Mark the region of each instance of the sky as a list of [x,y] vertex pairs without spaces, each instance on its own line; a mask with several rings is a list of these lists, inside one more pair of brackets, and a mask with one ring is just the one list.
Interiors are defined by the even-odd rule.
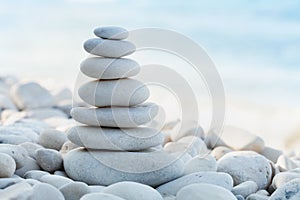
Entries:
[[89,55],[83,51],[82,43],[89,38],[93,37],[93,29],[98,26],[109,25],[120,25],[130,30],[147,27],[155,27],[174,30],[191,38],[205,49],[215,63],[223,81],[228,101],[236,102],[230,98],[267,105],[281,106],[299,108],[300,96],[299,92],[300,85],[300,1],[294,0],[285,1],[275,0],[226,0],[222,1],[214,0],[209,1],[199,0],[166,0],[162,1],[138,0],[33,0],[0,0],[0,74],[15,74],[23,77],[60,80],[54,82],[73,84],[79,69],[80,62]]

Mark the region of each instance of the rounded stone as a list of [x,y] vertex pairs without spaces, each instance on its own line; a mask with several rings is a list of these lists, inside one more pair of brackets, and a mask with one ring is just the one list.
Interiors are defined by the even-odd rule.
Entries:
[[49,172],[37,170],[31,170],[29,171],[24,174],[24,178],[26,179],[30,179],[41,180],[39,179],[46,175],[49,175]]
[[30,200],[42,200],[40,199],[47,200],[54,200],[52,199],[59,200],[64,200],[64,197],[60,191],[56,188],[51,185],[45,183],[42,183],[34,185],[32,189],[33,189],[32,195],[30,196]]
[[286,183],[294,179],[300,178],[300,173],[296,172],[292,172],[288,171],[286,172],[282,172],[275,175],[272,181],[272,187],[273,185],[274,189],[276,189],[280,187]]
[[107,26],[105,27],[99,27],[94,29],[94,34],[99,37],[104,39],[119,40],[126,39],[128,37],[129,33],[127,30],[121,27],[113,26]]
[[38,149],[36,152],[36,160],[40,167],[44,170],[49,172],[53,172],[61,168],[62,166],[63,160],[61,155],[58,151],[50,149]]
[[200,183],[201,184],[192,184],[187,186],[183,188],[178,192],[176,196],[176,200],[218,200],[216,199],[236,200],[236,198],[231,192],[227,190],[222,187],[216,185]]
[[26,172],[33,170],[40,170],[40,168],[35,159],[31,158],[32,157],[27,157],[26,160],[25,165],[21,168],[20,168],[17,170],[16,170],[15,174],[20,176],[23,177],[25,177],[23,176],[27,173]]
[[54,105],[55,101],[53,97],[50,93],[49,91],[44,88],[39,84],[34,82],[31,82],[27,83],[21,83],[14,85],[11,89],[11,96],[16,105],[21,109],[33,109],[47,107],[51,107]]
[[163,143],[164,138],[164,134],[154,129],[145,127],[141,127],[130,129],[105,128],[98,127],[84,126],[76,126],[71,128],[68,132],[68,136],[69,140],[75,144],[91,149],[112,150],[125,150],[129,151],[141,150],[160,145]]
[[124,199],[114,195],[102,193],[89,193],[91,194],[87,194],[83,196],[80,200],[126,200]]
[[114,59],[110,58],[96,57],[90,57],[81,62],[80,69],[82,73],[89,77],[99,79],[117,79],[131,77],[136,75],[140,72],[141,68],[139,64],[135,61],[131,59],[123,58]]
[[299,178],[292,180],[286,183],[279,188],[273,193],[269,199],[270,200],[295,200],[300,199],[300,178]]
[[85,50],[89,53],[94,55],[112,58],[118,58],[120,57],[129,55],[135,52],[136,48],[134,44],[128,41],[123,41],[109,40],[98,38],[91,38],[93,39],[88,39],[83,45]]
[[28,157],[28,153],[27,152],[23,147],[15,145],[5,144],[0,144],[0,153],[4,153],[10,155],[15,161],[16,165],[16,169],[18,169],[24,166],[26,162],[26,158]]
[[232,193],[235,195],[240,195],[244,197],[245,198],[251,194],[257,192],[258,188],[257,184],[255,182],[251,181],[246,181],[236,186],[232,189]]
[[140,199],[147,200],[163,200],[162,196],[156,190],[149,186],[134,182],[124,181],[125,182],[121,182],[113,184],[109,186],[103,190],[103,193],[107,193],[115,195],[125,199],[136,200],[142,200]]
[[230,175],[221,172],[199,172],[187,175],[186,175],[172,181],[164,184],[155,189],[157,189],[162,195],[176,195],[178,191],[186,186],[193,184],[204,183],[210,184],[217,185],[231,191],[233,187],[233,181]]
[[42,176],[39,180],[42,182],[49,184],[53,186],[58,189],[64,186],[65,185],[73,182],[73,180],[69,179],[69,178],[57,175],[54,175],[49,174]]
[[217,171],[217,164],[216,160],[213,156],[209,155],[204,156],[198,155],[190,160],[185,164],[184,173],[185,174],[190,174],[195,172],[206,171]]
[[161,151],[145,152],[124,152],[110,151],[112,152],[104,151],[88,151],[85,149],[78,148],[78,149],[73,150],[66,155],[64,159],[64,165],[66,173],[74,180],[82,181],[88,184],[105,185],[111,185],[111,184],[123,181],[132,181],[154,186],[156,186],[174,179],[182,175],[183,167],[183,162],[166,153]]
[[67,141],[67,137],[65,133],[54,129],[50,129],[43,131],[40,135],[38,141],[39,144],[46,148],[57,150],[59,151],[64,143]]
[[71,112],[72,117],[77,121],[83,124],[92,126],[111,127],[131,128],[140,126],[149,122],[153,120],[158,113],[159,108],[156,104],[150,103],[146,103],[132,107],[119,107],[97,108],[91,108],[81,107],[73,108]]
[[7,154],[3,153],[0,153],[0,178],[7,178],[11,177],[14,173],[16,169],[16,165],[15,161],[12,157]]
[[74,200],[79,199],[86,194],[90,192],[88,185],[82,182],[73,182],[68,184],[67,184],[58,189],[60,190],[60,191],[64,196],[65,200]]
[[118,80],[94,81],[86,83],[79,88],[78,93],[81,99],[85,102],[89,104],[97,107],[114,106],[134,106],[142,103],[147,100],[150,95],[149,90],[146,85],[141,82],[137,80],[131,79],[120,79]]
[[239,184],[246,181],[253,181],[257,184],[259,189],[265,189],[270,184],[272,177],[272,168],[269,160],[255,152],[249,151],[237,151],[228,153],[218,160],[218,171],[227,173],[231,175],[234,181],[235,185]]

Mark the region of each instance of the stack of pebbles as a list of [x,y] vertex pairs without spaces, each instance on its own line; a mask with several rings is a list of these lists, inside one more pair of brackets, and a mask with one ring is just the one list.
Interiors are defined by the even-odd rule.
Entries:
[[135,51],[135,45],[129,41],[125,41],[129,34],[128,30],[118,27],[101,27],[95,29],[94,33],[98,38],[89,39],[84,44],[84,49],[89,53],[96,56],[88,58],[81,63],[81,72],[90,78],[97,79],[84,84],[79,88],[78,93],[81,99],[93,107],[78,107],[72,109],[71,114],[75,120],[83,124],[72,128],[68,132],[68,139],[81,147],[73,150],[66,155],[64,162],[65,171],[72,179],[85,182],[88,184],[107,185],[122,181],[134,181],[154,186],[167,182],[182,175],[183,165],[182,160],[177,160],[171,155],[158,148],[151,148],[162,145],[164,138],[163,133],[151,128],[146,127],[145,124],[151,121],[157,115],[159,107],[153,103],[144,103],[150,95],[149,90],[146,85],[137,80],[128,78],[137,75],[140,71],[140,67],[138,63],[133,60],[122,57],[131,54]]

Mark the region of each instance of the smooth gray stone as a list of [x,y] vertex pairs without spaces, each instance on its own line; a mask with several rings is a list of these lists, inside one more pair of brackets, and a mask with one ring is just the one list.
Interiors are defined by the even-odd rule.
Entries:
[[124,199],[119,197],[111,194],[99,193],[89,193],[91,194],[87,194],[83,196],[80,200],[126,200]]
[[47,89],[43,88],[40,84],[34,82],[31,82],[27,83],[21,83],[17,84],[12,87],[10,92],[12,99],[17,106],[21,109],[34,109],[39,108],[52,107],[55,103],[55,101],[53,97]]
[[230,175],[229,175],[225,173],[215,172],[196,172],[198,173],[189,174],[159,186],[159,187],[155,189],[163,195],[176,195],[178,191],[188,185],[194,184],[203,183],[211,184],[219,186],[231,191],[233,187],[233,181]]
[[112,150],[118,150],[133,151],[146,149],[160,145],[163,143],[164,138],[164,134],[154,129],[145,127],[141,127],[130,129],[105,128],[85,126],[76,126],[69,129],[68,133],[68,137],[70,141],[79,146],[83,146],[89,149]]
[[3,144],[12,144],[16,145],[21,144],[25,142],[31,142],[33,141],[29,138],[23,136],[11,135],[1,135],[0,133],[0,143]]
[[30,199],[30,200],[34,200],[35,199],[31,199],[31,195],[34,193],[30,184],[24,181],[21,182],[17,183],[8,187],[2,191],[0,191],[0,196],[1,200],[26,200]]
[[222,200],[220,199],[229,200],[236,200],[236,198],[230,191],[225,189],[225,188],[215,185],[203,183],[198,183],[200,184],[192,184],[180,189],[176,196],[176,200]]
[[274,192],[269,199],[270,200],[296,200],[300,199],[300,178],[296,178],[296,179],[290,181],[283,185]]
[[119,40],[125,39],[127,38],[129,34],[128,30],[125,29],[121,27],[113,26],[108,26],[104,27],[99,27],[94,29],[94,34],[99,37],[104,39]]
[[232,193],[235,195],[240,195],[244,197],[245,198],[251,194],[257,192],[258,188],[257,184],[255,182],[251,181],[246,181],[236,186],[232,189]]
[[273,175],[271,166],[270,161],[263,156],[255,152],[251,151],[236,151],[228,153],[218,160],[218,171],[227,173],[231,175],[234,181],[235,185],[239,184],[246,181],[253,181],[257,184],[259,189],[264,189],[269,186]]
[[148,99],[150,95],[149,90],[146,85],[141,82],[137,80],[131,79],[126,79],[113,80],[99,81],[94,81],[88,82],[83,85],[79,88],[78,93],[81,99],[85,102],[93,106],[99,107],[114,106],[134,106],[142,103]]
[[163,151],[143,152],[134,152],[100,151],[88,151],[85,149],[79,148],[74,150],[73,150],[66,155],[64,159],[64,165],[66,173],[74,180],[82,181],[88,184],[103,185],[111,185],[111,184],[123,181],[132,181],[154,186],[170,181],[177,178],[182,175],[183,169],[183,163],[182,161]]
[[103,193],[107,193],[115,195],[125,199],[136,200],[163,200],[163,199],[159,192],[156,191],[156,190],[149,186],[134,182],[124,181],[125,182],[121,182],[113,184],[107,187],[103,190]]
[[67,137],[65,133],[54,129],[50,129],[43,131],[40,135],[38,141],[38,143],[42,145],[43,147],[56,150],[59,151],[65,142],[67,141]]
[[141,68],[139,64],[135,61],[131,59],[123,58],[114,59],[110,58],[96,57],[89,57],[81,62],[80,69],[82,73],[89,77],[99,79],[116,79],[125,78],[137,75],[140,72]]
[[88,185],[82,182],[73,182],[62,186],[62,187],[59,188],[60,192],[64,195],[65,199],[66,200],[75,200],[79,199],[86,194],[90,193],[90,189],[89,189]]
[[16,173],[14,174],[21,176],[19,177],[24,177],[24,176],[28,171],[35,170],[40,170],[40,168],[36,161],[37,160],[32,159],[34,158],[28,157],[26,159],[25,165],[21,168],[20,168],[14,172]]
[[10,186],[15,184],[24,180],[25,179],[20,178],[12,177],[10,178],[0,178],[0,189],[3,189]]
[[37,170],[31,170],[29,171],[24,174],[24,178],[29,179],[34,179],[39,181],[43,176],[48,175],[49,175],[49,172]]
[[6,144],[0,144],[0,153],[5,153],[11,156],[15,161],[16,165],[16,169],[18,169],[22,167],[26,164],[26,158],[28,157],[28,153],[27,152],[24,148],[16,145]]
[[65,200],[65,199],[61,192],[56,188],[51,185],[45,183],[41,183],[33,186],[32,190],[32,194],[30,198],[30,200],[42,200],[40,199],[47,200]]
[[69,178],[57,175],[48,174],[43,176],[40,179],[41,182],[49,184],[59,189],[60,188],[67,184],[72,183],[73,183],[73,180],[69,179]]
[[122,41],[110,40],[98,38],[91,38],[93,39],[88,39],[84,44],[84,49],[89,53],[94,55],[112,58],[118,58],[120,57],[129,55],[135,52],[136,48],[134,44],[128,41]]
[[49,172],[53,172],[57,170],[62,168],[63,159],[61,154],[58,151],[50,149],[38,149],[36,152],[36,160],[40,167],[44,170]]
[[77,121],[83,124],[93,126],[110,127],[131,128],[140,126],[152,121],[157,114],[158,114],[159,108],[156,104],[150,103],[146,103],[144,104],[138,105],[134,107],[119,107],[97,108],[91,108],[81,107],[73,108],[71,112],[72,117]]

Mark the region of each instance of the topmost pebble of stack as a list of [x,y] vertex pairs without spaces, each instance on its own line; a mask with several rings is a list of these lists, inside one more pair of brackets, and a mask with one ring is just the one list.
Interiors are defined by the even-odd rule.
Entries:
[[118,40],[122,40],[127,38],[129,34],[129,32],[125,29],[121,27],[112,26],[109,26],[105,27],[101,27],[94,29],[94,34],[99,37],[105,39]]

